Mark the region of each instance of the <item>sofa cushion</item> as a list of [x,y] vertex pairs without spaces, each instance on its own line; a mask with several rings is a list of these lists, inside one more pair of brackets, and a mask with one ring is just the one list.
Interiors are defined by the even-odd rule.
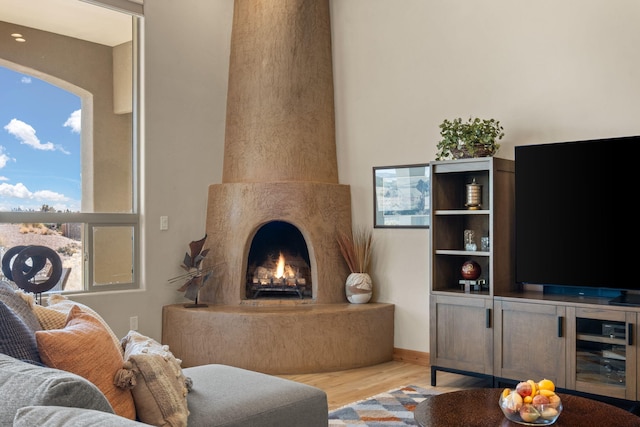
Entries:
[[188,421],[189,427],[212,426],[239,427],[326,427],[328,423],[328,406],[326,393],[318,388],[274,376],[225,365],[210,364],[182,369],[185,375],[193,379],[193,386],[187,397],[190,413]]
[[19,295],[17,288],[15,288],[9,283],[5,281],[0,281],[0,301],[4,302],[15,313],[23,320],[27,327],[34,332],[42,328],[35,314],[28,303]]
[[175,427],[186,426],[189,413],[187,403],[187,381],[181,369],[181,361],[175,358],[169,350],[168,346],[164,346],[152,339],[132,330],[123,338],[122,342],[125,353],[126,367],[131,370],[135,382],[131,390],[135,404],[137,417],[140,421],[154,425],[165,425]]
[[107,323],[97,312],[87,305],[71,300],[65,296],[58,294],[53,294],[49,296],[47,308],[36,304],[32,307],[39,320],[42,325],[43,329],[60,329],[64,327],[66,323],[68,314],[73,306],[77,306],[82,309],[85,313],[91,314],[94,318],[98,320],[109,334],[116,347],[123,353],[120,340],[111,329]]
[[67,320],[68,312],[59,311],[39,305],[34,303],[32,309],[37,318],[41,325],[42,329],[46,330],[55,329],[59,329],[63,328]]
[[19,316],[14,313],[4,302],[0,301],[0,353],[4,353],[17,359],[34,362],[39,364],[41,361],[38,350],[35,337],[35,332],[28,327]]
[[[68,372],[23,362],[4,354],[0,354],[0,426],[11,426],[16,412],[19,408],[29,405],[44,405],[73,406],[113,413],[111,406],[105,397],[95,385],[80,376]],[[37,423],[31,425],[43,425]]]
[[58,406],[26,406],[18,410],[14,419],[13,427],[31,427],[35,426],[58,427],[132,427],[147,426],[145,424],[123,418],[117,415],[89,409],[62,407]]
[[83,311],[77,305],[70,310],[66,326],[62,329],[36,331],[36,338],[41,359],[48,366],[75,373],[87,379],[96,385],[104,394],[111,404],[115,413],[129,419],[135,419],[135,406],[130,390],[124,390],[115,386],[114,379],[117,372],[121,369],[124,362],[122,355],[113,342],[109,333],[99,321],[92,315]]

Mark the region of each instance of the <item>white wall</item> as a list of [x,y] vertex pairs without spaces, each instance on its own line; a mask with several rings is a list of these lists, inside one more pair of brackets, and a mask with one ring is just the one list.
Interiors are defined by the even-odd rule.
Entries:
[[[184,273],[180,266],[190,241],[204,237],[208,185],[221,182],[230,38],[233,7],[233,0],[180,0],[154,0],[145,5],[145,97],[144,144],[141,148],[142,168],[142,238],[144,262],[142,275],[143,291],[93,296],[79,296],[73,297],[94,307],[105,319],[119,336],[124,336],[129,329],[129,317],[139,316],[139,332],[160,340],[162,327],[162,305],[188,301],[177,290],[183,282],[169,283],[169,279]],[[160,216],[169,216],[169,230],[160,232]]]
[[[332,15],[338,159],[341,182],[351,184],[354,223],[373,225],[372,167],[429,162],[435,158],[440,122],[445,118],[476,116],[501,120],[506,133],[499,156],[513,159],[515,145],[626,135],[640,134],[640,4],[635,0],[481,0],[332,0]],[[430,272],[428,252],[429,230],[375,229],[379,261],[372,272],[377,300],[396,304],[395,347],[428,352],[428,279]],[[616,157],[613,153],[603,153],[603,159]]]
[[[636,0],[488,0],[331,0],[335,80],[336,124],[340,183],[351,185],[354,224],[373,225],[372,167],[430,162],[435,156],[439,123],[445,118],[476,116],[499,119],[507,132],[498,156],[512,158],[514,145],[640,134],[640,26],[640,3]],[[155,0],[146,2],[146,137],[144,149],[144,199],[145,291],[83,298],[100,312],[121,336],[127,333],[130,315],[139,315],[141,332],[159,339],[161,331],[161,309],[164,304],[185,301],[168,279],[181,273],[179,266],[189,243],[204,234],[208,184],[220,182],[224,137],[225,103],[233,0]],[[396,304],[395,347],[428,353],[428,247],[429,229],[375,229],[378,261],[374,267],[375,300]],[[169,215],[169,231],[159,231],[159,216]],[[603,153],[603,159],[616,158],[614,153]]]

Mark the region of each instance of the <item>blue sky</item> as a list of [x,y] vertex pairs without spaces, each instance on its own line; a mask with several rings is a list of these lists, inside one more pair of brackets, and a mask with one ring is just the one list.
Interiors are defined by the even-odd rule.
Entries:
[[62,89],[36,78],[0,66],[0,211],[9,211],[16,208],[39,210],[44,203],[58,210],[80,211],[81,188],[80,117],[81,102],[80,98]]

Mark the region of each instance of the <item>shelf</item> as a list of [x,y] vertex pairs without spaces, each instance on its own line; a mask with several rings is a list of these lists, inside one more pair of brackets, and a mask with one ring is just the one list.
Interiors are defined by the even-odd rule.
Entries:
[[[493,299],[497,289],[501,294],[516,286],[513,277],[513,253],[512,249],[514,160],[486,157],[431,162],[431,196],[430,256],[431,262],[430,299],[430,349],[432,367],[489,375],[493,372]],[[480,265],[481,273],[477,280],[485,281],[482,286],[462,278],[462,267],[466,261],[474,261]],[[467,186],[474,182],[481,186],[479,209],[467,209]],[[471,251],[465,250],[465,238],[467,229],[473,231],[476,250]],[[489,237],[490,243],[488,250],[480,250],[482,237]],[[431,381],[435,386],[435,375]]]
[[441,209],[434,211],[434,214],[438,216],[441,215],[489,215],[491,211],[487,210],[480,210],[458,209]]
[[445,255],[468,256],[475,256],[486,257],[490,256],[490,252],[476,251],[457,250],[443,249],[438,249],[435,251],[436,255]]
[[456,285],[456,288],[445,288],[437,290],[433,290],[432,293],[435,295],[448,295],[450,294],[472,296],[476,297],[477,296],[489,297],[490,295],[488,291],[486,290],[465,292],[463,289],[460,289],[460,285]]
[[576,337],[577,340],[580,341],[594,342],[596,343],[624,345],[626,340],[623,338],[613,338],[606,336],[591,334],[578,333]]

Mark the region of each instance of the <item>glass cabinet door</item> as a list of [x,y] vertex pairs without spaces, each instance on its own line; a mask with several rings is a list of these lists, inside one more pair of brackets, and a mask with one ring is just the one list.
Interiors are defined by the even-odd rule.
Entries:
[[575,357],[573,361],[574,367],[569,372],[573,372],[573,387],[570,383],[569,388],[584,392],[601,394],[622,399],[636,399],[635,361],[636,357],[634,329],[636,318],[636,313],[621,311],[595,310],[576,308],[572,326],[575,332]]

